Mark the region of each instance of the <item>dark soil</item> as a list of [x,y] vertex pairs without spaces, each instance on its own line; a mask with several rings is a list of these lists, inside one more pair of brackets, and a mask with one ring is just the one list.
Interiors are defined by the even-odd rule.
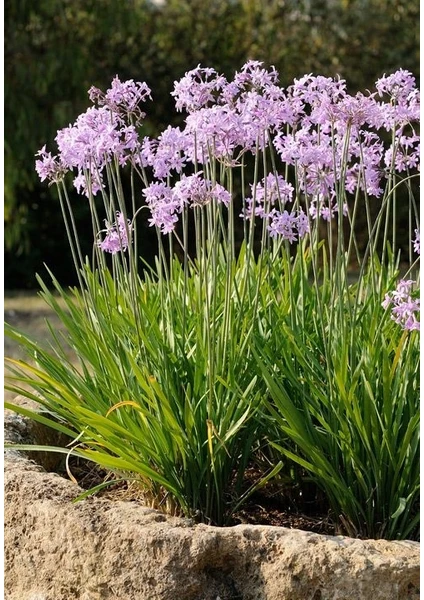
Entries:
[[[245,524],[279,526],[335,536],[338,532],[335,523],[331,520],[328,507],[321,493],[313,484],[306,482],[300,487],[272,481],[252,495],[232,517],[230,525]],[[85,491],[105,482],[119,478],[97,466],[75,457],[70,457],[68,467],[72,476]],[[122,481],[110,485],[97,492],[96,496],[118,501],[122,500],[136,502],[144,504],[139,488],[130,482]],[[250,487],[252,481],[258,479],[259,473],[255,468],[247,469],[246,482],[246,488]],[[70,478],[63,464],[57,472],[66,478]]]

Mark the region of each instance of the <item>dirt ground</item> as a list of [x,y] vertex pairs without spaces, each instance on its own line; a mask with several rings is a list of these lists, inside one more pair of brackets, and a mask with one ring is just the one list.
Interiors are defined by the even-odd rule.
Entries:
[[[64,331],[65,329],[56,315],[45,302],[45,301],[34,292],[6,291],[4,299],[4,319],[6,323],[35,338],[35,340],[44,345],[48,345],[51,338],[47,324],[47,320],[56,331]],[[26,354],[19,346],[16,342],[4,336],[4,358],[22,359],[26,358]],[[4,395],[5,399],[9,401],[13,399],[15,394],[6,390]],[[6,378],[8,373],[7,362],[5,359],[4,373]]]

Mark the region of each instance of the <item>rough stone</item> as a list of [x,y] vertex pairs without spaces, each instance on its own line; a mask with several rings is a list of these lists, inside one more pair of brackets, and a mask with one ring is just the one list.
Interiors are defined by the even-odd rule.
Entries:
[[[33,461],[17,451],[8,450],[5,461],[5,600],[407,600],[417,600],[419,596],[419,544],[411,541],[391,542],[327,536],[279,527],[242,525],[230,528],[220,528],[194,524],[186,519],[167,517],[136,502],[91,498],[75,504],[71,502],[82,490],[75,484],[47,470],[52,464],[37,464],[47,453],[32,455]],[[7,416],[5,439],[39,443],[45,436],[41,428],[15,416]]]

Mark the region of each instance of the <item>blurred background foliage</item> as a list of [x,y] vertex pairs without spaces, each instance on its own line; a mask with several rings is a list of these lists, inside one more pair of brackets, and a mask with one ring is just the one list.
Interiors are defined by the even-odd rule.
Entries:
[[[282,86],[307,73],[343,76],[352,92],[371,88],[378,77],[400,67],[411,71],[419,78],[419,0],[172,0],[153,1],[145,0],[5,0],[5,288],[30,288],[36,286],[35,271],[44,274],[43,262],[47,263],[62,283],[73,283],[73,270],[55,189],[39,182],[34,170],[34,155],[44,143],[54,153],[54,138],[58,129],[68,125],[89,106],[87,91],[92,84],[105,90],[116,73],[123,80],[130,78],[146,81],[152,89],[154,102],[146,104],[145,134],[156,136],[165,126],[181,124],[183,117],[175,112],[172,96],[173,82],[200,63],[230,76],[248,59],[262,60],[278,69]],[[81,231],[89,212],[84,199],[73,193],[72,197]],[[146,228],[141,251],[148,259],[154,244],[154,235]],[[88,252],[93,239],[86,239],[85,247]]]

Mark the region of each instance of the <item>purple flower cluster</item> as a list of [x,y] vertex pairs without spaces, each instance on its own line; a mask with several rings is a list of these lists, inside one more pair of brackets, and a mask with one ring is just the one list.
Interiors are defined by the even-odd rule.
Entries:
[[268,226],[269,234],[271,238],[281,237],[282,239],[287,240],[291,243],[303,238],[309,230],[308,218],[301,208],[300,210],[289,212],[285,210],[282,213],[276,210],[271,211],[270,216],[270,222]]
[[[178,110],[187,109],[184,145],[180,145],[180,155],[186,163],[196,161],[206,164],[212,157],[232,166],[246,150],[255,153],[271,142],[284,165],[292,165],[296,168],[300,192],[307,196],[311,218],[331,219],[339,209],[334,197],[340,187],[353,194],[359,189],[376,198],[382,196],[386,174],[418,168],[419,141],[412,124],[419,121],[419,94],[413,76],[403,69],[377,82],[377,92],[366,95],[359,93],[354,96],[347,94],[345,80],[309,75],[305,75],[286,90],[278,87],[278,75],[274,68],[267,70],[258,61],[249,61],[229,82],[213,70],[198,68],[187,73],[174,89]],[[387,148],[377,131],[395,129],[396,144]],[[256,214],[260,213],[261,207],[259,203],[255,206]],[[347,213],[347,206],[343,205],[343,213]],[[244,215],[249,217],[249,206]]]
[[395,291],[386,294],[382,305],[384,309],[391,307],[391,318],[405,330],[420,330],[420,323],[417,319],[420,309],[420,300],[412,297],[412,287],[416,282],[412,280],[400,280]]
[[[90,99],[96,104],[57,134],[58,156],[53,156],[43,148],[38,154],[36,169],[42,180],[59,181],[68,170],[76,171],[74,184],[78,191],[88,196],[105,188],[104,170],[111,166],[131,164],[153,175],[153,181],[143,192],[151,213],[151,223],[167,234],[173,230],[184,205],[197,206],[213,201],[229,205],[229,193],[218,184],[205,179],[199,167],[206,173],[216,173],[216,160],[223,168],[241,166],[243,154],[250,153],[256,155],[263,150],[275,151],[282,165],[251,189],[251,197],[246,200],[242,217],[249,219],[257,216],[266,219],[270,236],[280,235],[292,241],[305,235],[308,219],[331,220],[340,209],[340,198],[359,192],[378,199],[383,193],[386,177],[419,169],[419,137],[414,126],[419,120],[419,94],[412,74],[402,69],[377,81],[375,93],[349,95],[345,80],[308,74],[296,80],[285,90],[278,85],[278,72],[273,67],[266,69],[259,61],[248,61],[230,81],[210,68],[196,67],[175,83],[173,93],[177,110],[187,112],[183,128],[167,127],[157,139],[139,139],[137,127],[145,116],[139,107],[151,96],[147,84],[130,80],[122,82],[116,76],[105,93],[93,86],[89,91]],[[286,209],[286,203],[293,200],[294,189],[277,171],[286,173],[296,170],[296,211]],[[392,144],[386,142],[388,129],[394,132]],[[343,214],[348,212],[344,203]]]
[[35,169],[42,182],[47,179],[50,183],[57,183],[62,180],[67,170],[66,166],[61,161],[59,158],[46,151],[46,147],[45,145],[37,152],[36,156],[42,157],[35,161]]
[[414,169],[419,170],[420,150],[420,137],[414,134],[409,136],[402,135],[398,138],[395,144],[391,144],[384,156],[384,161],[387,168],[392,169],[399,173]]
[[209,104],[214,102],[216,96],[222,89],[226,83],[224,76],[219,76],[213,68],[202,68],[199,64],[198,67],[186,73],[180,81],[174,83],[174,91],[170,94],[176,98],[176,110],[181,112],[184,108],[189,114],[205,107]]
[[[331,220],[339,210],[338,204],[334,193],[327,200],[323,194],[319,194],[313,196],[308,208],[309,215],[313,220],[320,218],[326,221],[331,221]],[[347,214],[347,206],[344,202],[342,209],[343,215],[346,216]]]
[[102,241],[98,241],[98,245],[100,249],[111,254],[115,254],[121,251],[126,251],[129,245],[128,234],[131,234],[131,221],[128,219],[126,223],[124,216],[121,212],[117,212],[115,223],[111,224],[105,221],[106,227],[105,231],[106,233],[105,237]]
[[275,175],[271,173],[261,181],[255,185],[250,185],[252,196],[245,199],[245,209],[243,214],[241,215],[247,219],[251,219],[252,215],[264,218],[268,217],[272,208],[277,204],[278,208],[283,208],[287,202],[293,201],[294,187],[289,183],[280,175]]
[[[288,119],[291,115],[290,108],[284,107],[284,94],[282,89],[277,86],[278,75],[275,69],[265,70],[259,61],[248,61],[230,83],[222,76],[215,76],[214,94],[208,94],[208,106],[198,104],[198,110],[190,109],[186,122],[186,128],[192,135],[196,134],[195,145],[196,154],[199,160],[206,162],[212,157],[232,163],[233,155],[248,151],[255,152],[268,144],[267,133],[285,122],[287,109],[289,110]],[[177,106],[183,106],[181,99],[190,95],[189,85],[196,70],[185,74],[183,90],[177,83],[173,93],[177,99]]]
[[60,159],[64,165],[70,169],[77,168],[78,174],[74,184],[77,189],[88,195],[89,191],[94,195],[102,188],[102,171],[107,164],[117,160],[120,165],[124,165],[132,154],[138,149],[138,135],[134,126],[126,124],[124,120],[116,113],[111,112],[107,107],[91,107],[86,112],[79,116],[74,124],[59,131],[56,138]]
[[47,179],[54,182],[68,171],[76,169],[77,173],[74,179],[74,185],[78,192],[86,195],[95,194],[104,187],[102,174],[107,165],[116,161],[122,166],[140,152],[140,143],[136,127],[131,120],[135,115],[137,124],[144,115],[139,109],[139,103],[150,97],[150,91],[146,84],[131,81],[122,82],[116,77],[112,82],[112,86],[105,94],[96,88],[91,88],[89,92],[90,98],[98,103],[99,107],[92,107],[78,117],[74,124],[58,131],[56,138],[59,154],[53,157],[43,147],[37,155],[42,157],[36,163],[36,169],[42,180]]
[[387,95],[397,102],[400,103],[408,98],[415,90],[415,80],[411,73],[403,69],[400,69],[392,74],[387,76],[385,75],[376,81],[376,88],[380,96]]
[[146,187],[143,191],[147,205],[150,209],[151,217],[149,221],[150,226],[155,226],[161,230],[161,232],[165,234],[173,231],[178,220],[178,216],[182,211],[183,206],[173,197],[172,190],[165,182],[154,182]]
[[173,231],[178,220],[178,216],[182,211],[185,205],[192,209],[197,206],[201,207],[211,202],[215,202],[228,206],[231,199],[230,193],[221,185],[203,178],[203,174],[201,171],[193,175],[189,176],[182,175],[180,180],[172,188],[163,182],[154,182],[144,189],[143,193],[151,213],[151,217],[149,221],[150,226],[157,226],[164,235]]
[[158,179],[165,179],[174,173],[178,174],[182,173],[184,167],[187,163],[187,154],[189,151],[190,141],[186,133],[181,131],[178,127],[169,127],[160,134],[157,140],[152,140],[147,137],[144,138],[139,156],[135,158],[135,163],[140,164],[144,167],[151,167],[153,170],[153,175]]
[[251,185],[251,189],[252,197],[245,198],[245,206],[244,211],[241,216],[249,220],[255,217],[261,218],[267,221],[267,229],[271,238],[279,237],[292,243],[304,237],[309,230],[309,225],[307,216],[301,209],[297,211],[293,210],[289,212],[285,209],[286,204],[293,201],[294,190],[293,186],[289,183],[280,175],[275,175],[271,173],[260,182],[255,185]]
[[123,115],[129,115],[133,117],[138,121],[145,117],[145,113],[140,110],[139,106],[140,102],[145,102],[147,98],[151,98],[151,90],[145,82],[135,82],[131,79],[122,83],[117,75],[112,81],[111,88],[104,93],[99,89],[93,86],[89,89],[88,94],[91,101],[99,106],[107,106],[112,112]]

